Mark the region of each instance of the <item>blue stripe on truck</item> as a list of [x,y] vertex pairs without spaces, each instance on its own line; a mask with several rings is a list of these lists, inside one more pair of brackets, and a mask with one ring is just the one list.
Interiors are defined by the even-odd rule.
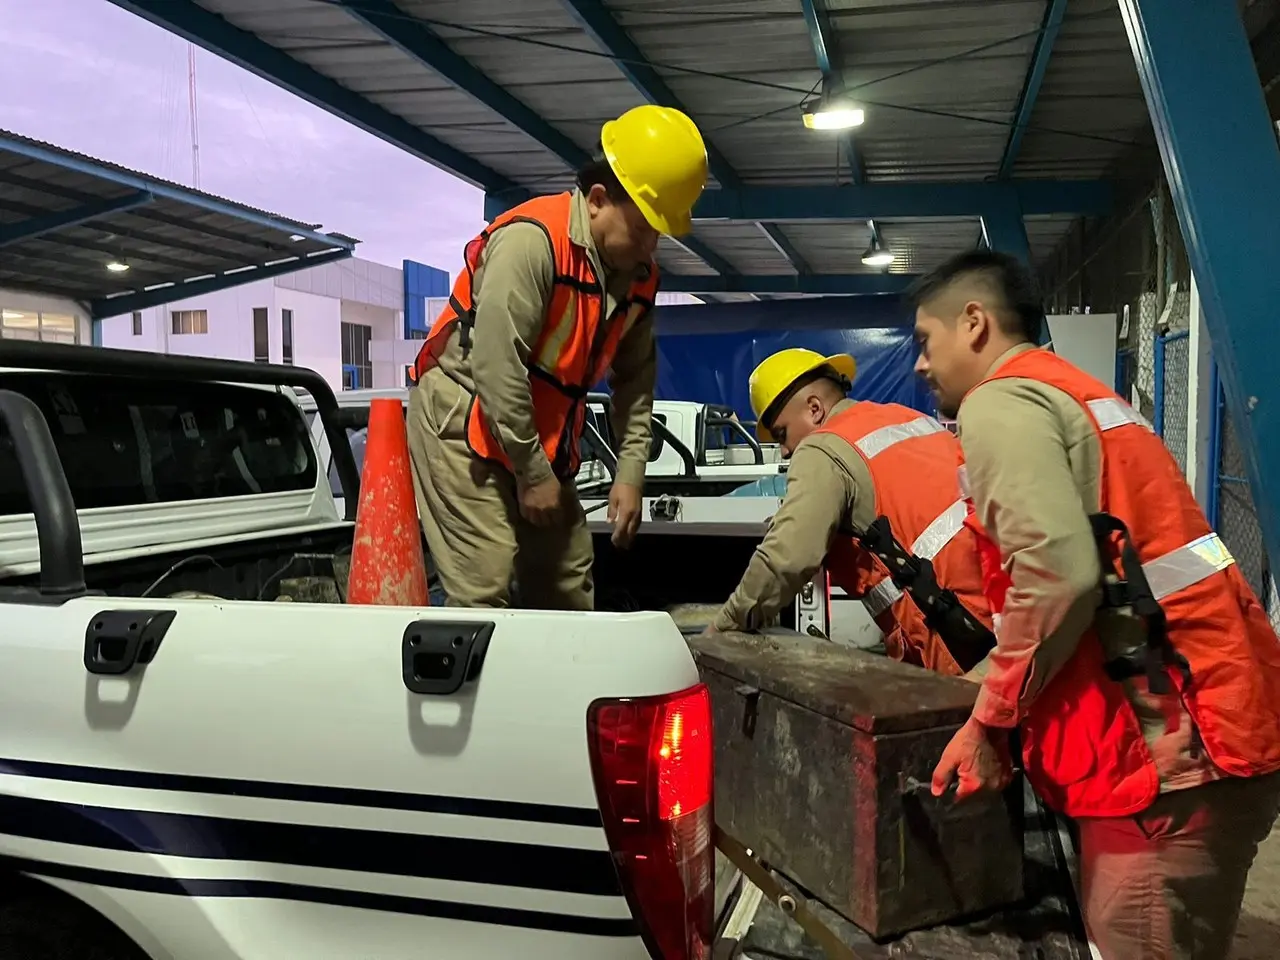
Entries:
[[410,794],[405,792],[178,774],[169,774],[0,758],[0,774],[153,790],[200,793],[361,807],[601,828],[602,823],[598,809],[511,801],[435,795]]
[[253,898],[308,902],[325,905],[565,933],[586,936],[628,938],[640,935],[637,926],[630,918],[598,918],[468,903],[399,896],[261,880],[184,879],[171,876],[152,876],[10,857],[0,856],[0,867],[35,877],[76,882],[100,887],[196,898]]
[[262,862],[544,890],[607,897],[623,896],[611,855],[607,851],[471,838],[410,833],[95,806],[0,794],[0,833],[100,849],[212,860]]

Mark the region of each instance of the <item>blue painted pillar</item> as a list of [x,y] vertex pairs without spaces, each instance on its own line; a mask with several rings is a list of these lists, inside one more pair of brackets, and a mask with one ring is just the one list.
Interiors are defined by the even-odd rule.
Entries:
[[1273,266],[1280,260],[1280,154],[1246,34],[1234,0],[1118,0],[1152,118],[1176,212],[1186,244],[1229,408],[1237,426],[1265,544],[1273,564],[1280,560],[1280,514],[1275,503],[1280,479],[1280,380],[1275,375],[1275,358],[1280,339],[1275,324],[1275,283]]
[[1031,256],[1022,211],[1015,192],[1009,191],[1001,203],[987,210],[982,217],[983,230],[990,249],[1015,256],[1025,264],[1031,267]]

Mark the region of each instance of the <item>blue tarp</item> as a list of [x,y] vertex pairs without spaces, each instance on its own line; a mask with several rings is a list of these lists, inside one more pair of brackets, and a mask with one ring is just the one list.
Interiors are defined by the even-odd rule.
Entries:
[[748,377],[755,366],[771,354],[786,347],[803,347],[827,354],[848,353],[856,358],[858,369],[851,396],[855,398],[900,403],[931,414],[935,412],[931,394],[913,371],[917,352],[910,328],[885,327],[866,329],[794,329],[786,331],[749,330],[708,334],[671,335],[666,332],[658,337],[658,376],[656,396],[663,399],[718,403],[731,406],[743,420],[753,420],[748,393]]

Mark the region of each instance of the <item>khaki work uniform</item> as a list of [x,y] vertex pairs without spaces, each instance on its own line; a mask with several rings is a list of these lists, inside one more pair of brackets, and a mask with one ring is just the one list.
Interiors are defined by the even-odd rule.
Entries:
[[[1094,920],[1091,934],[1105,960],[1220,960],[1228,955],[1249,870],[1261,841],[1267,837],[1280,811],[1280,774],[1247,779],[1229,777],[1215,768],[1199,744],[1197,732],[1181,701],[1171,714],[1127,680],[1124,685],[1156,764],[1162,793],[1148,809],[1133,817],[1078,818],[1081,896],[1084,915]],[[1028,704],[1075,651],[1083,632],[1095,621],[1108,659],[1133,646],[1140,622],[1111,611],[1098,611],[1098,592],[1081,582],[1083,572],[1095,577],[1099,564],[1096,544],[1085,516],[1101,508],[1101,445],[1091,421],[1079,404],[1059,389],[1024,377],[991,380],[965,398],[958,415],[958,429],[978,519],[986,529],[1000,529],[1002,552],[1018,552],[1021,565],[1039,572],[1008,592],[1002,617],[1001,646],[1008,656],[1019,654],[1033,660],[1022,702]],[[1014,355],[1035,347],[1023,345],[1000,357],[993,369]]]
[[[539,225],[519,222],[501,227],[488,240],[472,283],[476,313],[470,352],[464,357],[458,327],[453,329],[437,363],[411,392],[406,422],[417,503],[432,562],[451,606],[506,607],[512,604],[511,584],[514,576],[523,607],[591,610],[594,601],[592,540],[572,483],[564,484],[562,518],[556,527],[539,528],[527,522],[519,512],[517,480],[530,487],[554,475],[535,428],[526,361],[544,323],[555,271],[552,249]],[[652,314],[637,322],[621,340],[610,372],[614,432],[620,439],[617,481],[642,486],[651,442],[651,420],[656,361]],[[570,225],[571,241],[586,248],[605,287],[605,315],[610,314],[629,289],[634,275],[606,271],[592,241],[586,199],[575,190]],[[514,474],[472,456],[466,444],[466,418],[471,395],[478,394],[494,435],[514,465]]]
[[[788,465],[786,494],[762,541],[752,557],[742,579],[711,625],[718,630],[755,630],[771,622],[823,565],[832,539],[842,529],[865,529],[876,520],[874,488],[869,466],[849,443],[836,434],[814,433],[797,445]],[[828,414],[831,418],[853,405],[852,399],[838,402]]]

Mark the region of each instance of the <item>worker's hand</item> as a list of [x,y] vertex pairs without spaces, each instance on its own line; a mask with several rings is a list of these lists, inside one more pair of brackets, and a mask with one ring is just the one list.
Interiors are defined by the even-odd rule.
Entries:
[[610,489],[607,518],[614,526],[611,540],[614,546],[621,549],[629,548],[639,528],[642,518],[642,490],[638,487],[629,483],[615,482]]
[[519,490],[519,506],[522,517],[535,526],[544,527],[554,525],[559,518],[563,500],[563,493],[561,482],[556,477],[552,476],[534,486],[521,486]]
[[971,717],[957,732],[945,748],[932,776],[931,790],[935,797],[941,796],[953,780],[958,781],[955,799],[959,801],[983,791],[998,791],[1004,789],[1012,780],[1012,767],[1008,748],[1007,731],[982,725]]

